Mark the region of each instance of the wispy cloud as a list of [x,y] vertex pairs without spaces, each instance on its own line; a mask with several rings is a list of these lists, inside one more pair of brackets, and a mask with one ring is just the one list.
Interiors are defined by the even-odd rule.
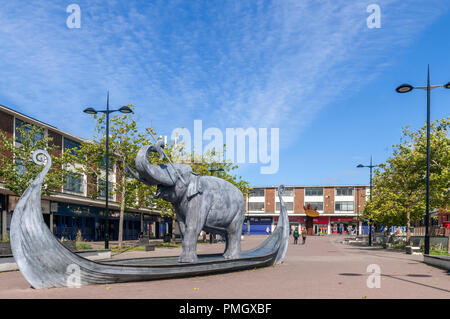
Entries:
[[[194,119],[203,119],[209,127],[280,127],[282,138],[296,136],[307,127],[318,111],[330,104],[344,91],[356,90],[388,67],[387,57],[395,50],[403,48],[415,35],[449,9],[449,4],[438,0],[405,2],[398,0],[376,1],[382,7],[382,29],[367,29],[366,22],[368,1],[259,1],[251,3],[212,1],[199,2],[189,1],[75,1],[6,2],[0,8],[0,67],[2,71],[0,82],[2,102],[80,136],[89,137],[93,124],[80,111],[88,105],[101,107],[105,102],[106,90],[110,90],[112,104],[117,105],[132,103],[137,106],[137,113],[141,126],[148,126],[151,119],[158,129],[168,135],[175,126],[191,126]],[[82,10],[82,29],[68,29],[65,23],[67,16],[66,5],[77,2]]]

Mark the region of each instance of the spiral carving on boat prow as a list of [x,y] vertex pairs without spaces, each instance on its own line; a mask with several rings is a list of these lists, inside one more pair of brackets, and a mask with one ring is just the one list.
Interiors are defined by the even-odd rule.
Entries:
[[[50,165],[51,165],[51,158],[48,152],[44,150],[40,149],[33,151],[32,156],[33,162],[38,165],[45,165],[46,163],[46,162]],[[50,163],[48,163],[49,161]]]

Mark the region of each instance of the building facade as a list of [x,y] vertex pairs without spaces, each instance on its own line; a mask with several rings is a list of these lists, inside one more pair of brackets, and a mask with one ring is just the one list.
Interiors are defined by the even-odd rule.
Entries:
[[[311,235],[321,235],[347,233],[354,233],[361,234],[367,231],[367,225],[359,218],[363,210],[370,190],[368,185],[343,185],[341,186],[286,186],[283,198],[288,213],[291,229],[306,227]],[[246,216],[243,228],[244,234],[267,234],[275,229],[280,212],[280,204],[276,186],[264,186],[262,187],[253,187],[252,193],[246,201]],[[309,204],[319,212],[319,216],[312,218],[312,225],[307,225],[308,219],[304,208]]]
[[[69,173],[65,180],[62,188],[52,191],[51,196],[43,196],[41,204],[44,220],[57,238],[75,239],[79,231],[84,240],[93,241],[104,241],[106,232],[109,232],[111,240],[117,240],[119,227],[119,203],[120,199],[117,194],[109,194],[109,213],[106,217],[105,204],[106,190],[104,186],[106,181],[100,179],[96,180],[90,176],[85,175],[80,177]],[[43,129],[44,135],[52,138],[52,143],[56,145],[53,155],[57,155],[68,149],[76,148],[84,140],[38,120],[32,118],[4,106],[0,105],[0,130],[4,132],[8,138],[13,138],[16,144],[21,143],[21,138],[16,129],[25,124],[38,126]],[[171,233],[172,223],[171,219],[164,219],[156,209],[142,207],[138,209],[129,209],[124,214],[124,239],[137,239],[141,232],[152,238],[160,238],[167,233]],[[1,213],[0,224],[1,237],[5,238],[9,233],[9,228],[14,208],[19,198],[6,188],[0,177],[0,209]],[[117,177],[121,172],[114,166],[109,175],[110,186],[114,185]],[[13,162],[12,154],[6,154],[5,150],[0,150],[2,156],[9,156]],[[98,199],[92,199],[93,192],[98,192]],[[109,219],[109,230],[105,229],[106,219]],[[34,136],[38,139],[43,136]],[[19,164],[16,169],[21,169]]]

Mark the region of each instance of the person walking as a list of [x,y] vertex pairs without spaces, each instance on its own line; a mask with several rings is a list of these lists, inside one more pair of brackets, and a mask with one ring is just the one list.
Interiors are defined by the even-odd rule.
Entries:
[[302,244],[305,244],[306,240],[307,233],[306,228],[303,228],[302,233]]
[[294,240],[294,244],[297,244],[298,243],[298,239],[299,235],[298,227],[294,230],[293,234]]

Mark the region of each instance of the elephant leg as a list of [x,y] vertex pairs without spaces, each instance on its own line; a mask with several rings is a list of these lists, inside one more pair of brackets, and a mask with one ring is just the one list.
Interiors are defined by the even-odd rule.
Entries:
[[241,239],[243,220],[243,211],[242,213],[238,213],[228,229],[226,247],[224,255],[223,255],[225,259],[235,259],[240,257],[241,253]]
[[176,221],[178,222],[178,223],[181,236],[182,240],[184,238],[185,228],[185,224],[183,220],[180,219]]
[[197,247],[197,240],[200,233],[205,223],[207,212],[205,209],[196,210],[192,209],[186,217],[186,225],[183,238],[182,245],[182,253],[179,258],[179,262],[184,263],[190,263],[197,262],[197,255],[196,251]]

